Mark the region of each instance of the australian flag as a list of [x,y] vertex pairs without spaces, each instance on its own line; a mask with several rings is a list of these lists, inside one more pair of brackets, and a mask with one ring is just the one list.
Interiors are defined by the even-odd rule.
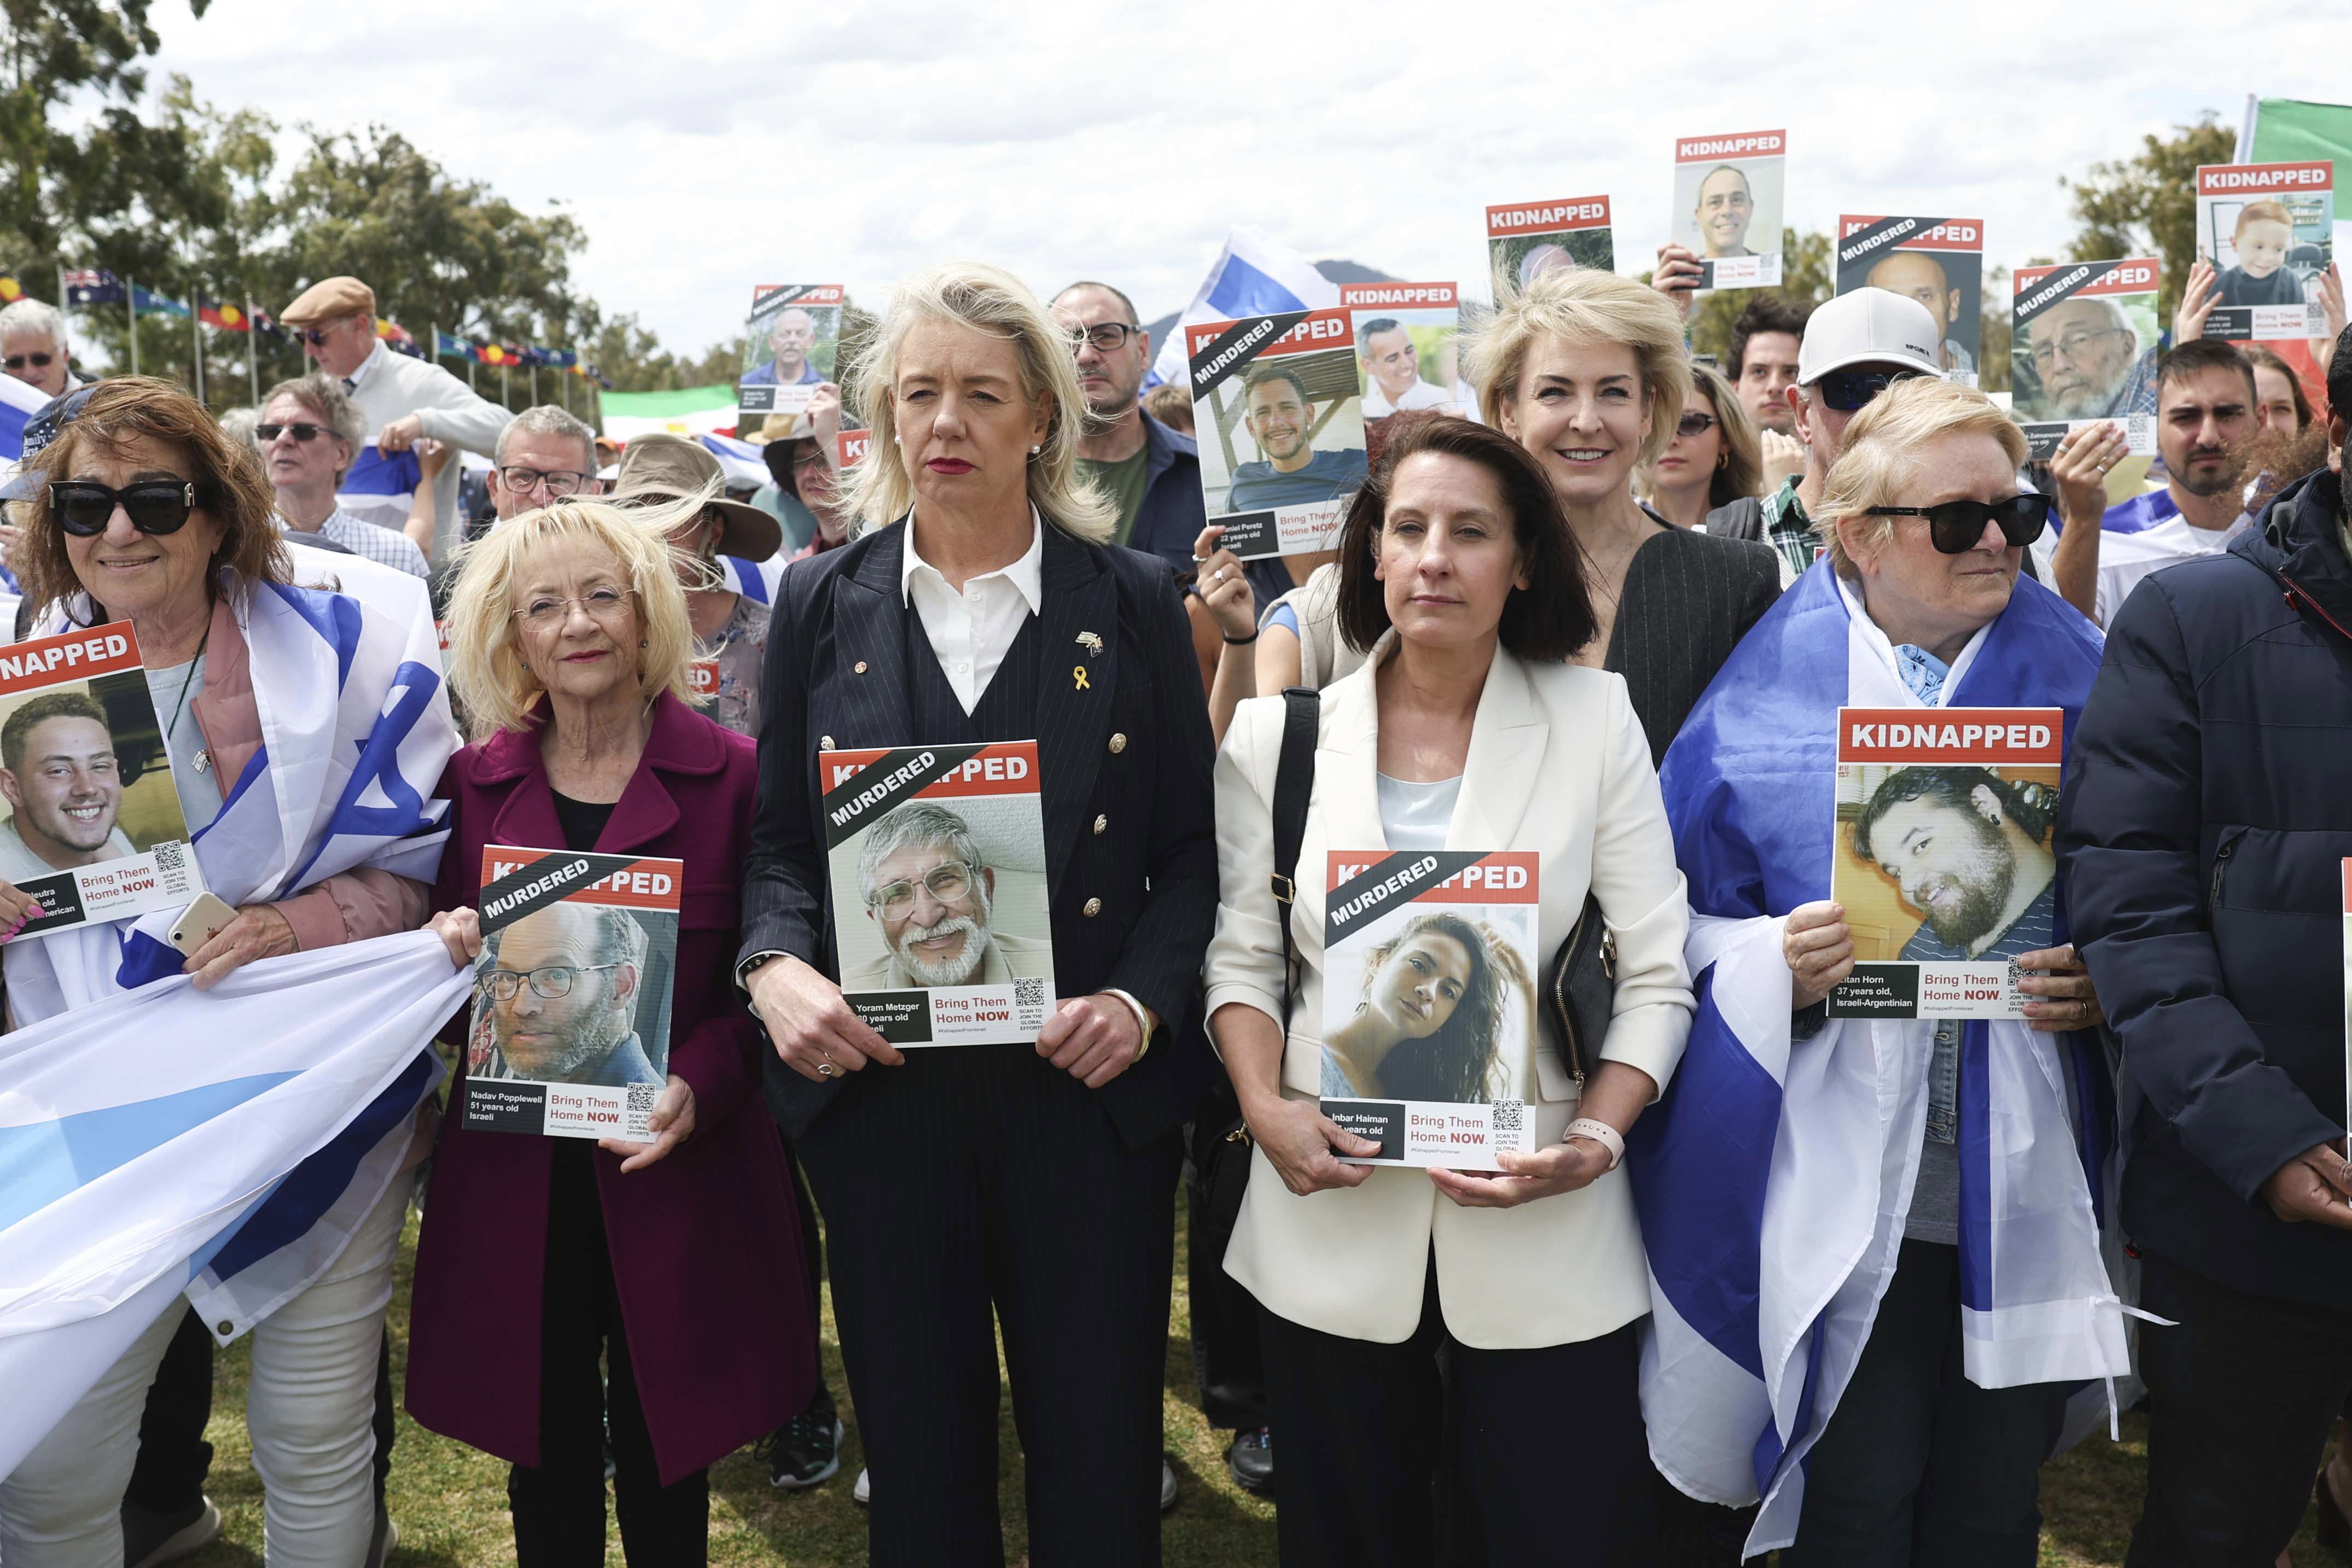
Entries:
[[124,285],[117,276],[106,269],[67,270],[63,276],[67,306],[78,307],[123,303],[125,299]]

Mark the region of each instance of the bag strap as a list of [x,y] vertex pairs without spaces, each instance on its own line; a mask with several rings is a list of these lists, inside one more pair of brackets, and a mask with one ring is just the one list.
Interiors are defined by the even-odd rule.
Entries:
[[1296,893],[1295,876],[1303,840],[1315,772],[1315,751],[1319,731],[1319,692],[1310,688],[1296,686],[1285,688],[1285,725],[1272,804],[1275,867],[1270,881],[1272,892],[1281,908],[1278,918],[1284,947],[1283,1011],[1286,1031],[1297,958],[1289,917]]

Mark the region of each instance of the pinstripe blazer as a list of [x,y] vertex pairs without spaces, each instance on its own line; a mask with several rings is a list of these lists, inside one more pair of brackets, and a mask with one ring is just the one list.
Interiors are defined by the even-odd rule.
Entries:
[[1632,704],[1647,737],[1654,767],[1657,767],[1690,710],[1740,639],[1775,601],[1780,591],[1778,556],[1770,546],[1669,526],[1639,548],[1629,567],[1603,668],[1624,676]]
[[[1099,1092],[1106,1111],[1131,1145],[1182,1124],[1209,1082],[1212,1065],[1193,993],[1219,902],[1213,796],[1214,748],[1185,614],[1164,563],[1137,551],[1082,543],[1047,524],[1042,565],[1044,664],[1035,716],[1056,991],[1064,998],[1124,988],[1162,1019],[1146,1058]],[[742,958],[768,950],[793,954],[837,979],[816,773],[818,749],[902,747],[937,738],[914,733],[905,664],[909,616],[899,582],[905,528],[895,524],[787,569],[777,589],[763,670],[758,800],[744,880]],[[858,1092],[862,1073],[821,1085],[793,1071],[766,1051],[767,1098],[788,1135],[797,1138],[835,1095]]]

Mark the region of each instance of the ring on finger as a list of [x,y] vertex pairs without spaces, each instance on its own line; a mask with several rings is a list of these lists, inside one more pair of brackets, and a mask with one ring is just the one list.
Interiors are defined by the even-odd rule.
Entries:
[[1228,576],[1229,569],[1224,567],[1220,567],[1213,576],[1213,582],[1221,583],[1224,581]]

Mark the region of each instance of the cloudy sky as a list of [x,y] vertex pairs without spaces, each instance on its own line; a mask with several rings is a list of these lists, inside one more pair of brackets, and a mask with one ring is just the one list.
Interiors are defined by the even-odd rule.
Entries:
[[2274,6],[2257,33],[2231,33],[2210,5],[2055,6],[1922,6],[1898,26],[1884,4],[1433,5],[1085,4],[611,5],[596,0],[411,0],[391,6],[302,0],[215,0],[202,21],[163,0],[161,70],[188,73],[202,98],[338,129],[380,122],[529,209],[563,203],[591,236],[574,276],[611,312],[635,312],[675,350],[695,350],[736,330],[754,282],[840,281],[870,304],[913,267],[958,254],[1006,265],[1042,291],[1082,275],[1121,284],[1148,319],[1187,303],[1230,226],[1250,225],[1314,257],[1345,256],[1410,279],[1483,279],[1485,204],[1605,193],[1614,199],[1620,269],[1644,268],[1668,225],[1673,138],[1783,127],[1790,132],[1789,222],[1825,230],[1842,210],[1983,217],[1991,264],[2056,252],[2073,229],[2057,181],[2209,109],[2234,126],[2249,93],[2337,100],[2352,96],[2352,7]]

